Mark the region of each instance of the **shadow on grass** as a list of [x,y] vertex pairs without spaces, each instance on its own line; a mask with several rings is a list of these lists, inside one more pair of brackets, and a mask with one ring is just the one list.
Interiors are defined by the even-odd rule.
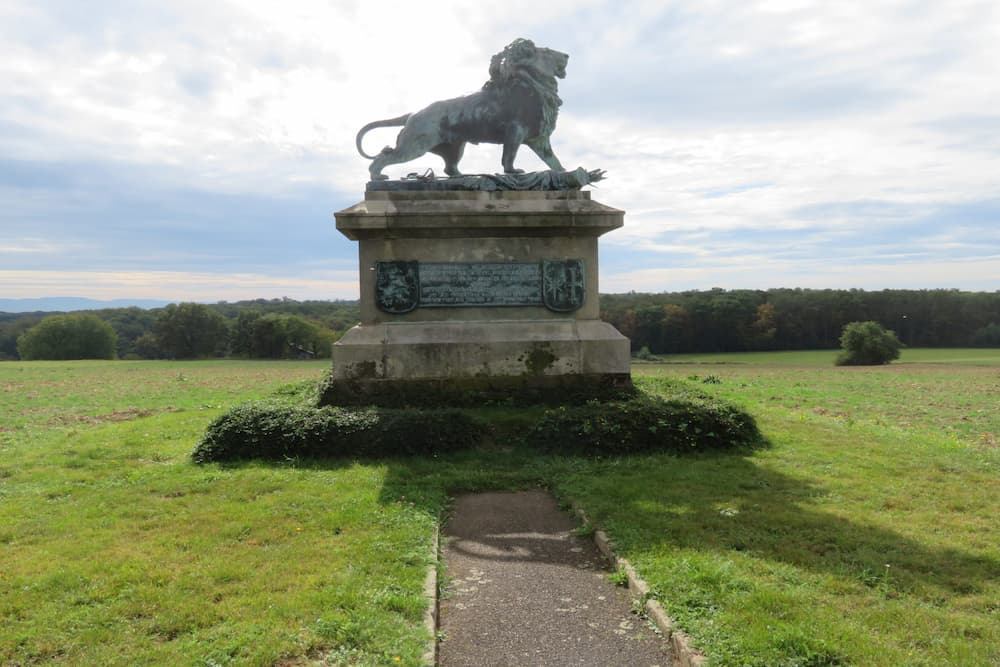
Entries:
[[975,593],[1000,576],[1000,561],[955,548],[932,546],[860,519],[849,519],[814,505],[821,500],[829,501],[829,492],[821,485],[797,479],[759,465],[745,456],[718,455],[683,458],[653,456],[615,462],[595,463],[589,470],[560,479],[555,485],[589,509],[593,519],[606,528],[624,551],[637,555],[675,548],[724,554],[738,552],[823,573],[852,578],[867,585],[898,593],[921,591],[922,596],[941,600],[950,595]]
[[[935,603],[955,594],[975,594],[1000,577],[1000,560],[970,553],[960,548],[933,546],[865,521],[855,508],[850,519],[829,509],[830,491],[819,483],[801,480],[759,465],[744,452],[691,455],[646,455],[607,459],[539,454],[522,448],[493,446],[444,455],[360,460],[364,464],[386,467],[379,498],[381,504],[406,503],[445,522],[451,496],[466,492],[548,488],[561,500],[579,502],[598,525],[608,530],[623,552],[636,557],[674,548],[721,554],[746,553],[755,557],[846,578],[895,594],[915,593]],[[224,466],[281,465],[327,470],[353,465],[357,459],[301,459],[280,464],[232,463]]]

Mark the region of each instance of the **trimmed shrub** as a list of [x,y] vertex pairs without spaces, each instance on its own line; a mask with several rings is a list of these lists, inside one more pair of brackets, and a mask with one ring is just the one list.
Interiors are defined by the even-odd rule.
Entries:
[[253,459],[281,460],[301,458],[385,456],[403,454],[429,454],[464,449],[478,443],[486,432],[485,424],[458,410],[417,411],[376,408],[350,409],[328,407],[318,408],[307,405],[272,399],[245,403],[236,406],[213,421],[191,456],[196,463]]
[[[301,382],[279,388],[279,397],[239,404],[212,422],[191,456],[198,463],[252,459],[279,460],[334,457],[369,457],[436,454],[467,449],[478,445],[487,434],[508,431],[497,422],[490,424],[464,410],[452,408],[315,407],[315,383]],[[606,402],[596,401],[547,409],[536,422],[510,407],[504,414],[517,415],[520,424],[515,441],[544,452],[611,456],[650,451],[686,452],[752,446],[761,440],[754,418],[729,403],[722,401],[687,383],[657,377],[646,382],[657,395],[635,390],[633,396]]]
[[840,341],[842,349],[835,361],[836,365],[878,365],[887,364],[893,360],[899,358],[902,345],[893,331],[888,331],[875,321],[851,322],[844,326]]
[[666,398],[643,393],[631,400],[563,407],[547,410],[539,421],[525,436],[525,443],[531,447],[555,453],[575,453],[610,456],[655,451],[689,452],[697,450],[724,449],[751,446],[760,441],[760,435],[753,417],[733,405],[692,390],[686,394]]

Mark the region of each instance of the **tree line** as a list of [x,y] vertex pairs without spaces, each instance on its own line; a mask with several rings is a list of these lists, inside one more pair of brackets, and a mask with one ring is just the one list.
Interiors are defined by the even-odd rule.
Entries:
[[[1000,292],[966,292],[955,290],[813,290],[805,289],[729,290],[715,289],[706,291],[612,294],[600,296],[601,316],[630,338],[635,353],[644,348],[655,354],[837,348],[845,323],[872,320],[895,332],[904,345],[916,347],[1000,347]],[[289,299],[258,300],[209,304],[180,303],[157,309],[117,308],[56,315],[50,313],[0,314],[0,359],[51,358],[58,354],[82,354],[75,345],[84,339],[101,352],[89,356],[131,359],[222,357],[270,358],[329,357],[331,344],[359,320],[357,301],[297,301]]]
[[874,321],[895,332],[902,343],[912,347],[1000,347],[1000,292],[967,292],[956,290],[885,290],[881,291],[792,289],[734,290],[714,290],[651,294],[633,293],[601,296],[602,317],[631,339],[633,352],[646,348],[653,354],[823,349],[837,349],[843,328],[849,322]]
[[181,359],[216,357],[269,358],[297,358],[330,357],[332,345],[345,330],[357,322],[359,314],[357,301],[296,301],[289,299],[257,300],[232,303],[224,302],[213,304],[181,303],[148,310],[135,307],[94,310],[65,314],[39,313],[16,314],[0,313],[0,359],[68,359],[72,358]]

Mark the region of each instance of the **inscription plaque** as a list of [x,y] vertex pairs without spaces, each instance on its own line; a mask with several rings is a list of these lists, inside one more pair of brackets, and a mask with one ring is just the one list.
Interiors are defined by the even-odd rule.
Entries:
[[419,267],[420,289],[419,306],[424,307],[503,306],[528,306],[541,304],[541,270],[538,263],[420,263]]
[[513,262],[499,263],[481,262],[423,263],[412,261],[376,261],[376,305],[385,312],[401,315],[418,307],[476,307],[543,306],[555,312],[571,312],[581,307],[585,297],[584,265],[581,259],[547,260],[539,262]]

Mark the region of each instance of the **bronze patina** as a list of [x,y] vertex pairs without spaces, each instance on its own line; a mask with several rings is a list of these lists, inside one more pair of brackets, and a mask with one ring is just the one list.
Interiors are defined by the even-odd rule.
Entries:
[[457,262],[379,261],[375,262],[375,301],[379,309],[390,314],[403,314],[420,307],[475,307],[542,306],[554,312],[568,313],[579,309],[584,304],[586,289],[584,262],[580,258],[546,259],[534,262]]
[[[356,144],[361,155],[372,160],[369,169],[372,181],[388,179],[381,172],[386,166],[408,162],[430,152],[440,155],[445,161],[444,173],[452,177],[461,175],[458,166],[467,143],[492,143],[502,145],[502,166],[505,174],[524,173],[513,165],[521,144],[530,147],[550,169],[562,173],[563,167],[551,148],[550,137],[554,129],[561,100],[557,93],[557,79],[565,77],[568,55],[551,49],[538,47],[529,39],[517,39],[492,58],[489,70],[490,78],[478,93],[436,102],[419,111],[367,124],[357,133]],[[362,144],[363,136],[373,128],[402,126],[394,147],[387,146],[375,156],[365,154]]]

